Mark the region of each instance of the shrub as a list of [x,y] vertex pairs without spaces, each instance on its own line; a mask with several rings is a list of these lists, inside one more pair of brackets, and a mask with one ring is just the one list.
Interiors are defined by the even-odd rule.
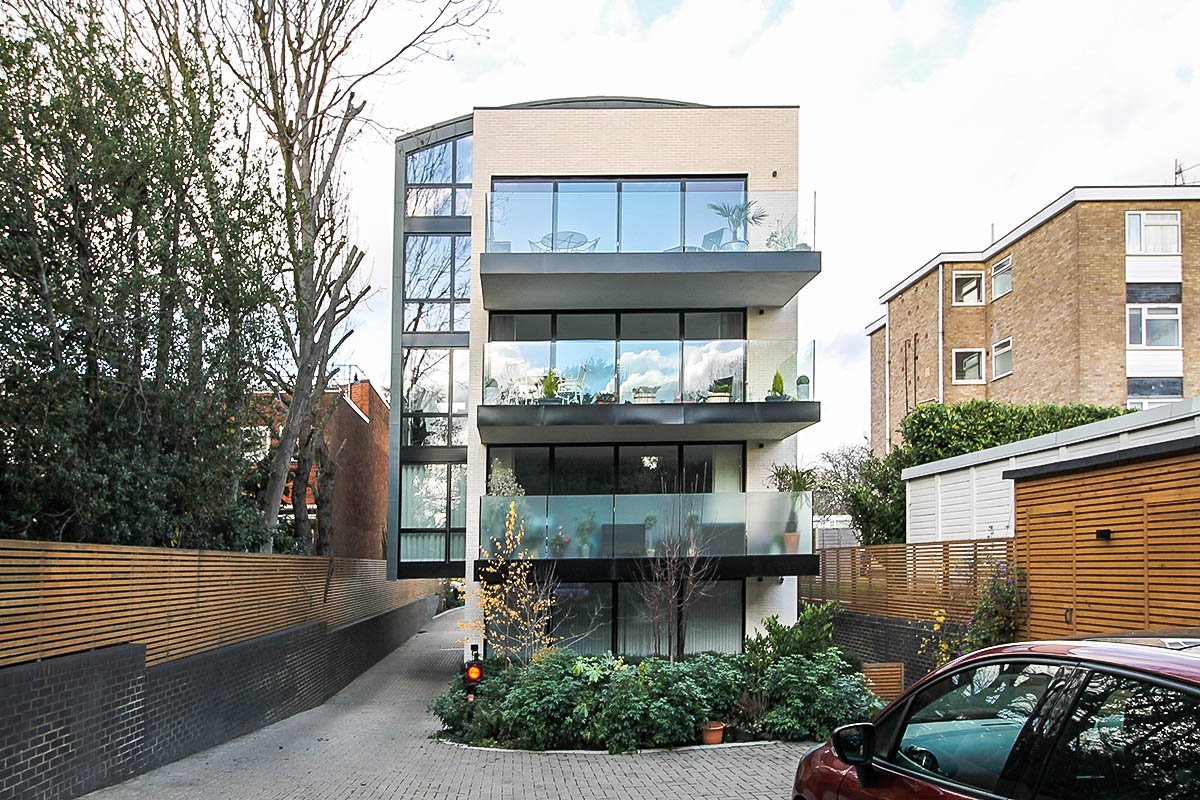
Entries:
[[1070,428],[1127,413],[1126,409],[1081,404],[1073,405],[1036,404],[1028,405],[1009,405],[981,399],[955,404],[927,403],[916,406],[902,421],[900,431],[904,444],[895,448],[884,458],[869,457],[860,463],[858,480],[849,488],[846,499],[849,511],[865,545],[903,541],[905,525],[905,487],[900,473],[906,468]]
[[536,750],[579,747],[578,731],[572,720],[572,713],[576,706],[583,686],[569,671],[577,656],[568,651],[543,651],[525,669],[513,670],[516,680],[499,701],[498,710],[500,725],[499,738],[515,747]]
[[824,739],[834,727],[867,719],[883,705],[871,691],[864,676],[854,671],[846,662],[837,648],[829,648],[809,656],[787,655],[768,668],[766,678],[771,709],[764,717],[762,727],[764,733],[775,739],[819,741]]

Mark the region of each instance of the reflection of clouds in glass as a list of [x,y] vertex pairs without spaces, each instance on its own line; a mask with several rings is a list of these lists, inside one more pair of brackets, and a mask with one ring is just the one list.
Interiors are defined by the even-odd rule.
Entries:
[[639,387],[658,387],[657,396],[658,401],[669,402],[675,400],[678,394],[678,371],[679,345],[675,343],[666,346],[642,345],[631,343],[630,347],[643,347],[638,350],[623,350],[620,359],[621,393],[623,401],[630,399],[632,391]]
[[710,384],[717,380],[732,378],[735,393],[742,382],[744,355],[744,344],[739,340],[713,340],[715,341],[686,343],[684,355],[684,375],[685,393],[693,397],[706,393]]

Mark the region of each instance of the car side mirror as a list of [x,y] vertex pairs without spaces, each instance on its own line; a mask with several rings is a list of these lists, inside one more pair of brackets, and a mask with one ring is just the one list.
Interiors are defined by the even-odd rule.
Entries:
[[875,744],[875,727],[873,723],[866,722],[843,726],[834,730],[831,736],[833,749],[840,760],[849,765],[857,767],[869,767],[874,756]]

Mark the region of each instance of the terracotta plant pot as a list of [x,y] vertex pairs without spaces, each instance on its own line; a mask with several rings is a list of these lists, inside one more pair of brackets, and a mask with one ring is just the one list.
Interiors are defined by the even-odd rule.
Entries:
[[783,533],[783,538],[784,552],[788,554],[795,554],[799,552],[800,537],[798,532],[792,531]]
[[701,726],[702,742],[705,745],[714,745],[722,743],[724,735],[725,726],[724,722],[710,721],[705,723]]

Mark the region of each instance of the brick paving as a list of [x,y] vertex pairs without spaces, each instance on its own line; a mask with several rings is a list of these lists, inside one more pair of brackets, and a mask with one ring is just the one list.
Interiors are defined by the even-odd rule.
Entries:
[[463,748],[429,739],[439,722],[425,711],[430,698],[448,683],[461,659],[455,611],[432,620],[421,633],[370,669],[324,705],[86,797],[96,800],[189,800],[202,799],[323,800],[404,798],[435,799],[580,798],[787,798],[797,759],[808,747],[792,743],[654,752],[622,755],[491,751]]

